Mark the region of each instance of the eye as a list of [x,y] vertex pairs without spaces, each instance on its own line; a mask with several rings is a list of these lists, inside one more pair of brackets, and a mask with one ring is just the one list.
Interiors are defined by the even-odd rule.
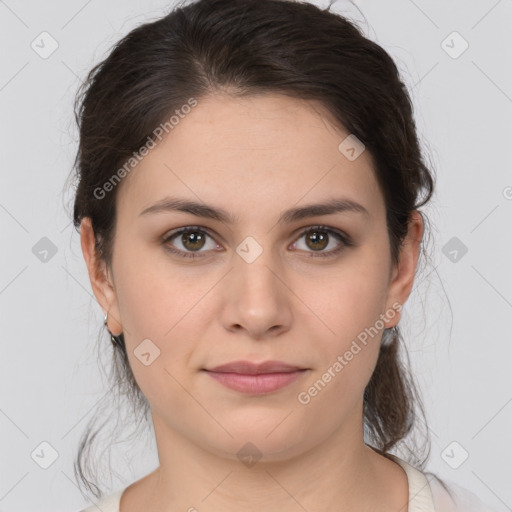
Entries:
[[[188,226],[172,233],[163,240],[166,249],[179,256],[187,258],[193,258],[202,257],[202,255],[193,253],[200,253],[215,249],[218,246],[210,235],[203,228],[192,226]],[[176,240],[177,247],[171,243],[175,238]],[[207,244],[207,239],[211,240],[210,245]]]
[[[206,256],[204,253],[219,247],[210,234],[203,228],[196,226],[187,226],[171,233],[163,239],[163,243],[166,249],[172,253],[184,258],[198,258]],[[305,248],[296,246],[300,245],[297,241],[293,244],[296,248],[310,252],[309,257],[324,257],[335,256],[346,247],[353,245],[349,237],[345,234],[337,230],[324,226],[313,226],[303,231],[299,236],[299,240],[305,236]],[[335,246],[331,250],[325,251],[325,249],[333,244]]]
[[[302,232],[299,237],[299,240],[305,237],[304,243],[305,249],[298,247],[299,243],[295,243],[296,248],[310,252],[314,252],[309,257],[327,257],[336,255],[346,247],[353,245],[349,237],[343,233],[325,226],[315,226],[307,229]],[[335,246],[330,250],[327,251],[323,250],[330,246]],[[338,244],[335,243],[336,240]]]

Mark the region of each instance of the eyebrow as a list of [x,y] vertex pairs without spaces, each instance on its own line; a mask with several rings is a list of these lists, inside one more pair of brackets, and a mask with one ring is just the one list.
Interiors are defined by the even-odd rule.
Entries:
[[[144,209],[138,216],[144,216],[152,214],[177,211],[188,213],[199,217],[211,219],[228,224],[233,224],[237,222],[238,218],[225,210],[202,203],[190,200],[178,198],[166,197]],[[312,204],[287,210],[279,216],[278,224],[289,223],[311,217],[334,214],[335,213],[358,213],[368,217],[369,213],[363,205],[347,198],[341,198],[337,199],[332,199],[324,203]]]

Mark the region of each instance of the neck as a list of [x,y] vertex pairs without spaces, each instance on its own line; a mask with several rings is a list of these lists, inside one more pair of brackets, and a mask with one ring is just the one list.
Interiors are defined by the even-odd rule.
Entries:
[[364,444],[361,428],[346,424],[320,443],[292,457],[268,460],[264,457],[253,465],[242,463],[235,454],[231,457],[199,446],[186,437],[169,428],[161,418],[153,414],[153,420],[160,462],[160,466],[146,478],[143,502],[145,510],[167,512],[178,510],[222,511],[229,512],[243,510],[248,512],[314,510],[345,512],[356,510],[398,510],[408,500],[408,487],[406,475],[397,464],[381,456]]

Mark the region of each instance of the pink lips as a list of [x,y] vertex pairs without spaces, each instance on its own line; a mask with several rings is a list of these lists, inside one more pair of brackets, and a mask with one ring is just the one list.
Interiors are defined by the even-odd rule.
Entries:
[[205,370],[209,375],[220,383],[229,388],[238,391],[250,394],[263,394],[278,390],[286,386],[304,374],[307,370],[278,361],[267,361],[263,363],[257,364],[246,361],[235,361],[229,363]]

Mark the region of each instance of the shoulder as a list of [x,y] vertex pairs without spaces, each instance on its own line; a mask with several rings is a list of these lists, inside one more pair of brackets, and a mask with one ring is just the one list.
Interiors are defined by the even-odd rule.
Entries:
[[408,511],[414,512],[498,512],[484,503],[473,493],[449,480],[440,478],[432,472],[420,470],[395,455],[387,454],[390,458],[402,466],[406,473],[409,481],[409,504]]
[[429,481],[433,500],[434,508],[436,512],[497,512],[484,503],[472,492],[450,481],[441,480],[436,476],[430,473],[425,474]]
[[92,504],[79,512],[98,512],[99,509],[103,512],[119,512],[121,496],[125,489],[121,489],[104,497],[96,504]]

